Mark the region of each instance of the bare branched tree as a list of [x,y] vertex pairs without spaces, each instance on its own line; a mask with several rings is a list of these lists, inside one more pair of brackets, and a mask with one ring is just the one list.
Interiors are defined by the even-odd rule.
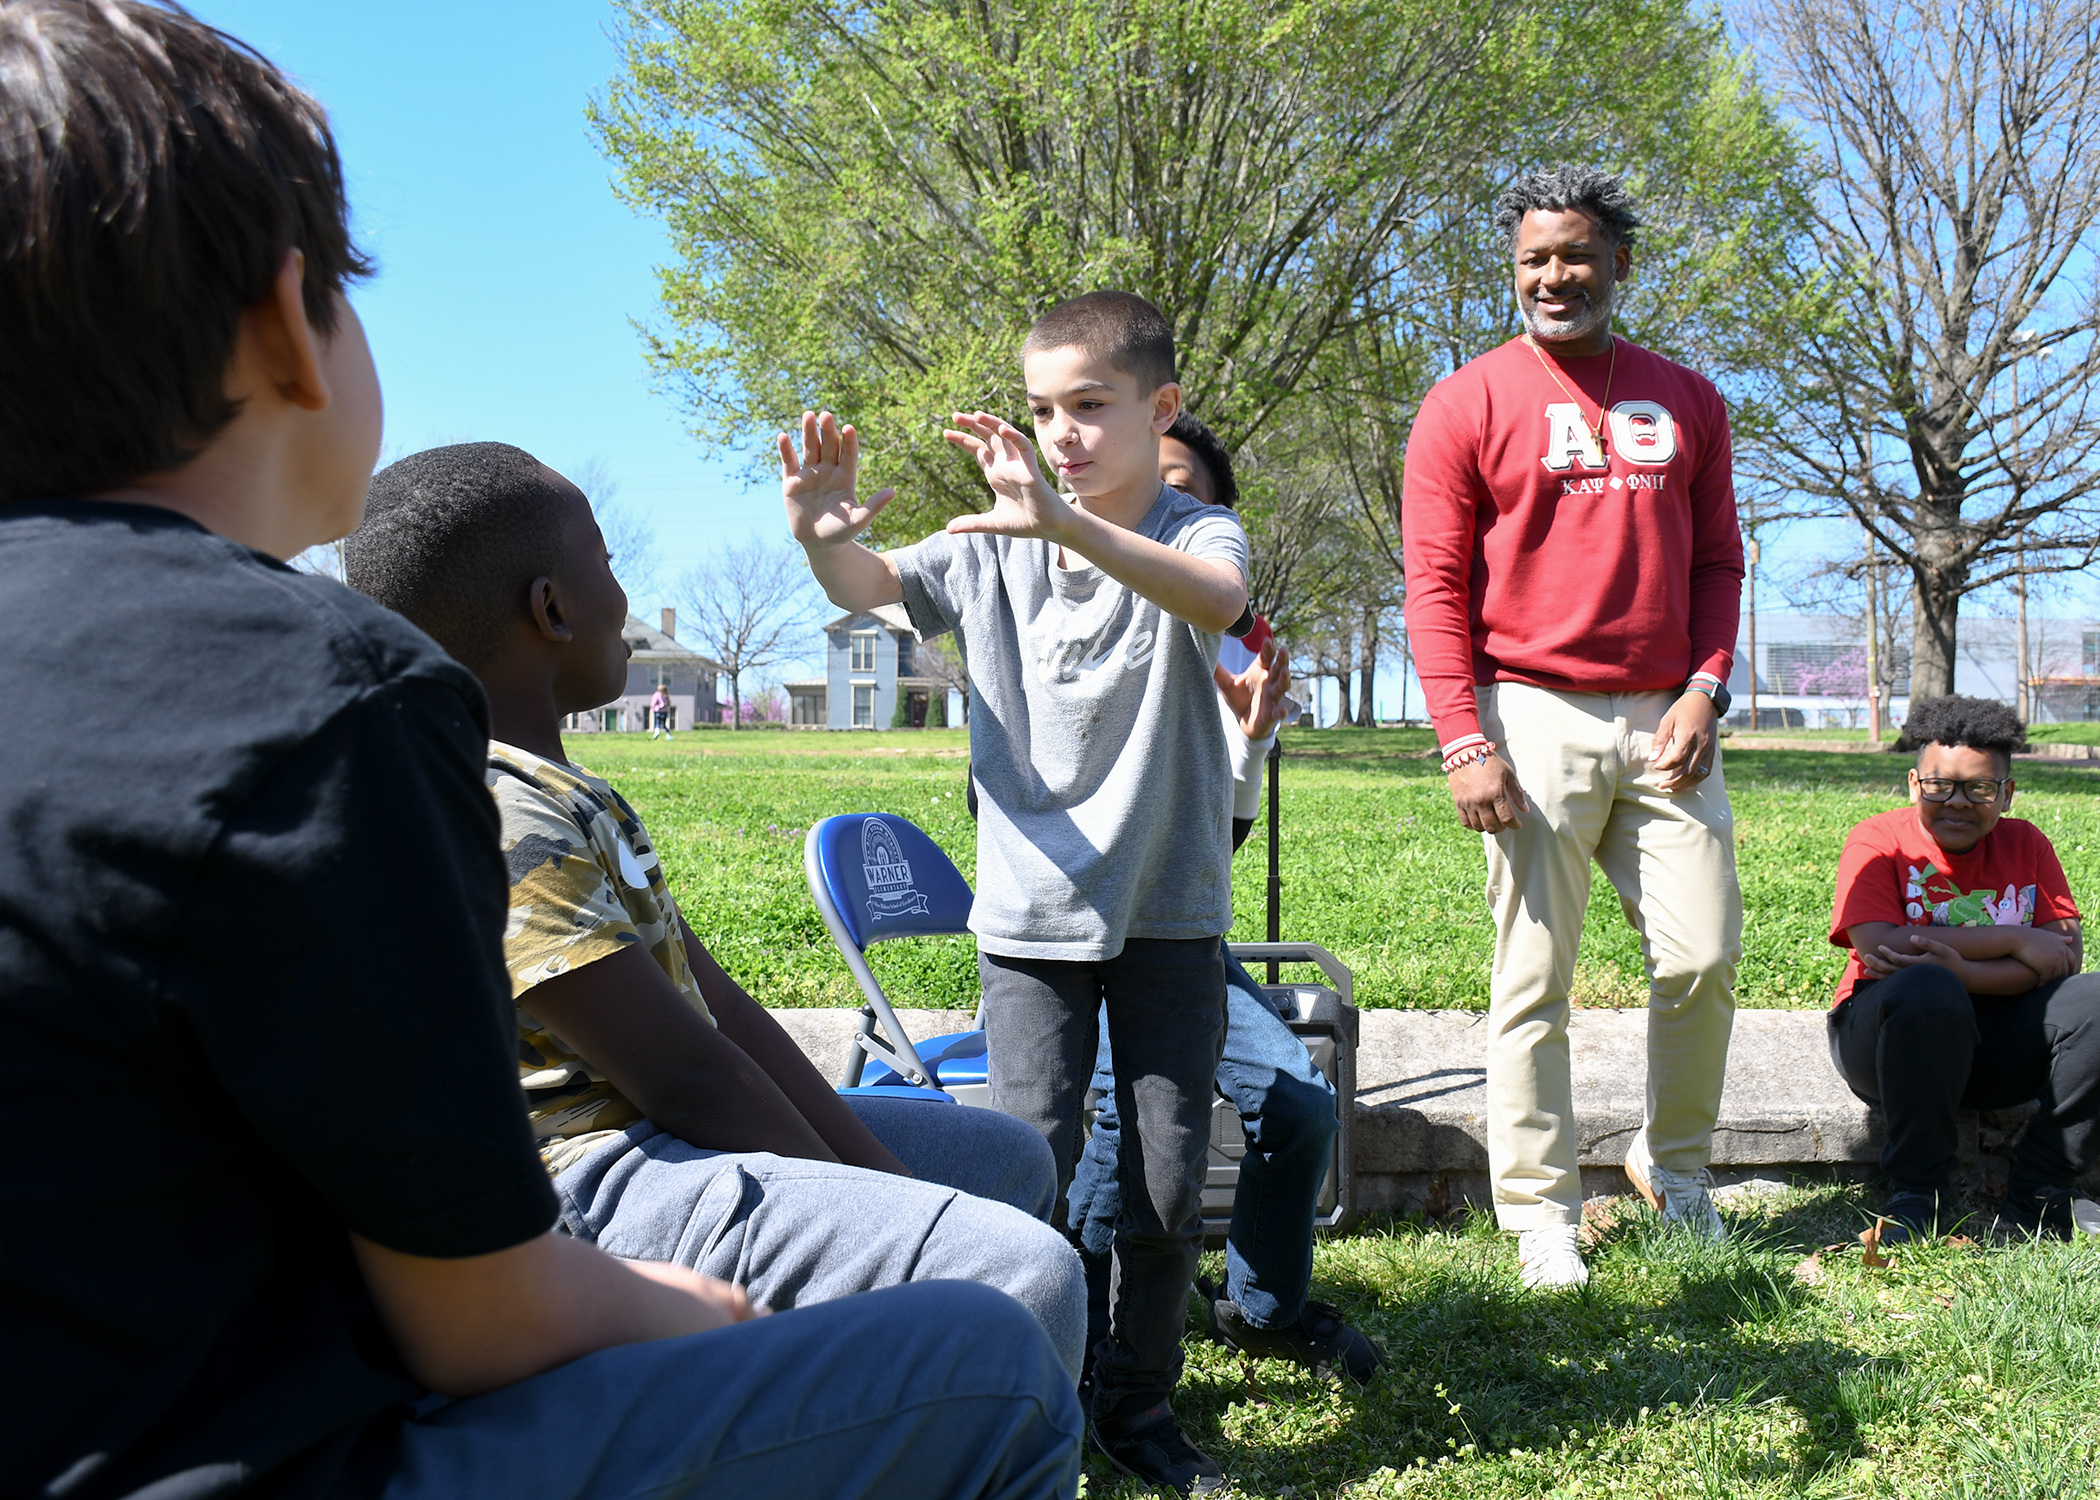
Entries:
[[742,705],[741,678],[793,654],[794,637],[814,619],[818,600],[807,567],[797,548],[766,545],[755,536],[741,546],[725,548],[715,558],[688,571],[678,582],[676,595],[696,627],[694,634],[704,650],[718,660],[729,675],[733,729],[741,726]]
[[343,581],[346,575],[342,540],[317,544],[303,551],[290,560],[290,565],[299,571]]
[[632,601],[639,602],[656,591],[658,583],[657,544],[654,530],[648,520],[619,499],[619,485],[611,466],[603,457],[592,457],[576,467],[567,477],[585,494],[612,558],[613,571]]
[[1767,0],[1746,15],[1766,71],[1824,159],[1815,256],[1799,273],[1829,285],[1837,315],[1806,333],[1797,365],[1771,396],[1782,414],[1739,460],[1765,482],[1852,512],[1911,579],[1913,695],[1951,692],[1964,596],[2007,580],[2025,564],[2034,573],[2084,567],[2100,546],[2100,417],[2092,399],[2100,362],[2091,280],[2100,210],[2100,3],[2084,0]]
[[952,634],[920,642],[916,648],[916,662],[918,674],[933,679],[943,697],[948,690],[958,692],[962,705],[962,722],[968,723],[970,686],[967,661],[958,638]]

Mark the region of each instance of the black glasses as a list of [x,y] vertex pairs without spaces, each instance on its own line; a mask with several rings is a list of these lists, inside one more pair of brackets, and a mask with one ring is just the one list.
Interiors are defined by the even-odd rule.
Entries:
[[1958,787],[1969,803],[1985,806],[1996,802],[2012,778],[1963,780],[1920,777],[1918,781],[1921,796],[1928,802],[1944,803],[1950,800]]

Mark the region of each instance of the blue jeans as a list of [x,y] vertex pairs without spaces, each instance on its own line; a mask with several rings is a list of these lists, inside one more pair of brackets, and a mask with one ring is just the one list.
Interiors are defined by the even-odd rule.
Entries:
[[873,1133],[916,1174],[910,1179],[846,1165],[758,1153],[727,1153],[696,1148],[644,1119],[598,1147],[556,1179],[564,1229],[621,1258],[673,1262],[744,1286],[754,1299],[777,1310],[808,1306],[907,1282],[971,1281],[999,1289],[1037,1315],[1075,1384],[1080,1376],[1086,1326],[1084,1271],[1062,1233],[1045,1221],[1056,1194],[1050,1150],[1038,1132],[990,1109],[852,1095],[848,1102]]
[[1003,1294],[969,1283],[920,1282],[800,1309],[706,1333],[607,1349],[502,1389],[455,1401],[430,1397],[400,1429],[383,1500],[808,1500],[812,1496],[890,1500],[1042,1500],[1076,1495],[1081,1417],[1072,1384],[1036,1320]]
[[[1228,1028],[1215,1085],[1240,1114],[1248,1143],[1238,1182],[1226,1251],[1228,1295],[1253,1326],[1287,1327],[1301,1317],[1308,1292],[1313,1256],[1312,1217],[1338,1125],[1334,1092],[1260,985],[1227,951]],[[1069,1193],[1070,1221],[1090,1258],[1108,1253],[1122,1194],[1117,1175],[1120,1125],[1105,1016],[1093,1084],[1101,1099],[1092,1134],[1077,1166]]]
[[1057,1193],[1055,1160],[1042,1136],[1018,1120],[994,1110],[877,1096],[847,1095],[845,1101],[866,1128],[921,1181],[934,1183],[1010,1206],[1038,1220],[1050,1223]]

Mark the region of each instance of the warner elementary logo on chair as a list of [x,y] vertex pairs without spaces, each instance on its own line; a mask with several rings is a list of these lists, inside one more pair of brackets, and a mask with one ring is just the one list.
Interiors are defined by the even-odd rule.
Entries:
[[914,888],[910,866],[896,833],[879,817],[869,817],[864,822],[862,832],[864,874],[869,893],[866,905],[871,922],[928,912],[927,898]]

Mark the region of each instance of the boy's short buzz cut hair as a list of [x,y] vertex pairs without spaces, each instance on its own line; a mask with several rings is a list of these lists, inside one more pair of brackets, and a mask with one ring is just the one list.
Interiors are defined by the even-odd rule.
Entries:
[[1173,331],[1161,311],[1142,296],[1120,291],[1100,290],[1067,299],[1037,319],[1023,344],[1022,355],[1073,346],[1138,379],[1141,394],[1147,395],[1178,378]]
[[2026,747],[2026,730],[2012,707],[2000,701],[1955,694],[1913,702],[1903,725],[1903,740],[1920,752],[1930,744],[1965,747],[1997,754],[2009,770],[2011,756]]
[[352,243],[340,163],[324,110],[258,53],[172,4],[136,0],[0,0],[0,501],[93,494],[181,464],[208,443],[236,413],[224,389],[243,311],[267,297],[290,250],[303,252],[305,313],[323,336],[334,332],[337,294],[371,267]]
[[479,671],[492,659],[512,629],[534,578],[558,576],[564,560],[564,532],[575,487],[523,450],[503,443],[471,443],[429,449],[399,460],[373,476],[362,522],[342,545],[347,584],[407,618],[469,670]]
[[1514,250],[1518,231],[1525,216],[1532,211],[1580,211],[1595,221],[1611,245],[1631,248],[1641,221],[1621,178],[1590,165],[1563,163],[1527,175],[1510,184],[1497,199],[1495,223],[1506,249]]

